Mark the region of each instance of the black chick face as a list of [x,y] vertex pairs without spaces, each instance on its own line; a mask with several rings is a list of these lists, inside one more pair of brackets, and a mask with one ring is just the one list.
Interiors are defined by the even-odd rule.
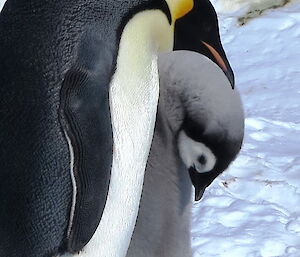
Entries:
[[186,119],[183,128],[179,133],[178,138],[178,147],[181,158],[188,169],[191,180],[195,188],[195,199],[196,201],[200,200],[206,188],[212,183],[214,179],[226,169],[236,157],[241,148],[243,137],[243,133],[239,136],[235,138],[229,137],[230,133],[228,133],[226,128],[216,130],[220,133],[210,133],[203,130],[200,125],[193,121]]

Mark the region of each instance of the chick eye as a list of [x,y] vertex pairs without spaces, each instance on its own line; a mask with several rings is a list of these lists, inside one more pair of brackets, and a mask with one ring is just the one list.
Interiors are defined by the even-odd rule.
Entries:
[[205,155],[202,154],[202,155],[198,157],[198,162],[203,165],[205,165],[207,161],[207,157],[206,159]]

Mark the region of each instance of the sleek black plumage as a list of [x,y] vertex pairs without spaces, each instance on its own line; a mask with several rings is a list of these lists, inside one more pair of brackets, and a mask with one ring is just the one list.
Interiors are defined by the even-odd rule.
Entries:
[[[111,76],[114,72],[120,35],[128,20],[137,12],[147,9],[161,9],[171,21],[169,10],[165,0],[103,1],[85,1],[81,0],[67,1],[48,0],[44,1],[25,1],[7,0],[0,16],[0,159],[2,165],[0,173],[0,256],[21,257],[36,257],[53,256],[60,252],[68,251],[73,252],[79,251],[90,239],[99,223],[104,206],[109,183],[112,152],[112,135],[108,99],[108,90]],[[74,173],[77,189],[75,210],[72,210],[73,187],[70,173],[71,163],[70,151],[66,131],[74,148]]]

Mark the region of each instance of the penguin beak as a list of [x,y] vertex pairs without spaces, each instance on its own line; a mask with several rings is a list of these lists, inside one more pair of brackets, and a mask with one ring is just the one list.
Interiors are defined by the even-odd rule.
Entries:
[[198,172],[192,167],[190,167],[189,170],[189,174],[193,185],[195,189],[195,201],[200,201],[205,191],[206,186],[201,184],[201,179],[199,182]]
[[[203,48],[202,51],[198,51],[201,53],[205,55],[215,62],[223,71],[224,73],[227,77],[232,87],[233,90],[234,88],[235,83],[234,78],[234,74],[230,65],[228,61],[225,53],[222,46],[220,40],[219,42],[219,46],[215,48],[211,45],[210,44],[205,42],[206,41],[201,41],[204,46],[204,50]],[[208,50],[210,52],[207,52],[207,48]],[[216,50],[216,48],[218,49],[220,50]]]
[[193,8],[189,13],[176,21],[175,25],[174,46],[174,50],[188,50],[197,52],[206,56],[219,66],[227,77],[233,89],[235,84],[234,74],[227,58],[220,39],[219,29],[217,16],[214,8],[208,0],[195,0]]
[[209,186],[220,173],[220,172],[213,171],[204,173],[199,173],[195,168],[191,167],[190,166],[189,171],[190,178],[195,189],[195,201],[200,201],[203,196],[204,193],[206,188]]

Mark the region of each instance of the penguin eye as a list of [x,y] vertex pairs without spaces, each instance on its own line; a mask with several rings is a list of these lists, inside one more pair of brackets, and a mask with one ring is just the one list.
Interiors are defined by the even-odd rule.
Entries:
[[203,165],[205,165],[207,161],[207,157],[206,159],[205,155],[202,154],[202,155],[198,157],[198,162]]

